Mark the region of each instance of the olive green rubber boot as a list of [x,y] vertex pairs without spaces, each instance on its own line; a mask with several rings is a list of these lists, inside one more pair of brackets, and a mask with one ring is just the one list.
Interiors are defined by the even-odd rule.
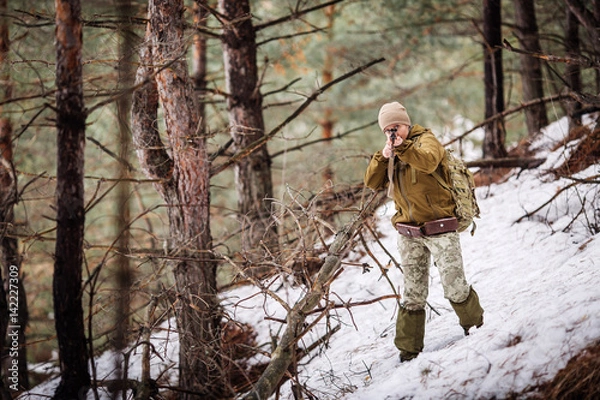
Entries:
[[396,323],[396,336],[394,342],[395,346],[400,350],[400,359],[402,362],[410,360],[414,358],[423,350],[425,330],[425,310],[408,310],[402,307],[399,311]]
[[469,329],[474,326],[478,328],[483,325],[483,315],[484,311],[480,305],[479,298],[475,291],[471,286],[470,292],[467,298],[464,302],[458,303],[450,302],[455,312],[459,318],[459,322],[465,333],[465,335],[469,335]]

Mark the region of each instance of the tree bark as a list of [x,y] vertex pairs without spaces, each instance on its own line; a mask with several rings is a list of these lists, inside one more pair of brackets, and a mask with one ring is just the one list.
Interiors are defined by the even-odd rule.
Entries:
[[[330,140],[333,135],[333,128],[335,124],[331,107],[324,107],[323,116],[320,122],[322,133],[322,137],[325,141],[326,150],[327,154],[331,152],[331,144]],[[325,50],[323,67],[322,72],[322,83],[327,84],[331,82],[333,78],[334,52],[332,48],[326,46]],[[335,3],[325,8],[324,12],[327,20],[326,32],[329,43],[333,41],[333,27],[335,20]],[[322,173],[324,189],[331,192],[334,175],[334,172],[330,165],[327,165]]]
[[[126,179],[130,177],[130,157],[131,139],[130,118],[132,97],[130,92],[124,91],[117,101],[117,115],[119,131],[119,154],[118,175],[123,181],[117,185],[117,221],[116,226],[117,246],[123,252],[130,248],[130,235],[129,228],[131,221],[131,215],[129,199],[131,195],[131,183]],[[124,374],[125,368],[121,354],[127,346],[128,335],[130,328],[131,289],[133,280],[133,272],[130,265],[130,259],[127,254],[121,253],[116,255],[116,277],[117,297],[115,318],[114,345],[117,352],[115,359],[115,373],[122,382],[127,378]],[[136,40],[130,20],[134,15],[134,9],[130,0],[115,0],[117,12],[123,22],[118,25],[119,39],[118,88],[123,90],[133,85],[135,73],[134,65]]]
[[[234,151],[243,149],[265,135],[265,128],[262,111],[262,98],[258,76],[256,57],[256,36],[251,17],[249,0],[219,0],[219,8],[224,20],[222,39],[228,109],[231,135],[234,141]],[[235,176],[240,218],[243,230],[242,247],[254,262],[263,257],[259,254],[252,258],[252,252],[262,248],[264,243],[272,254],[278,251],[277,226],[273,217],[272,203],[273,193],[271,170],[271,160],[265,143],[252,153],[235,163]]]
[[[579,21],[567,4],[566,11],[565,46],[567,56],[574,57],[580,57]],[[581,70],[580,66],[574,63],[567,63],[565,70],[565,81],[570,91],[581,93],[582,89],[581,74]],[[569,125],[570,129],[575,127],[581,125],[581,117],[577,116],[578,112],[582,107],[581,103],[574,101],[567,101],[567,113],[569,117]]]
[[596,0],[594,0],[593,9],[592,11],[588,10],[581,0],[564,0],[567,7],[567,11],[573,14],[573,15],[585,29],[591,40],[590,41],[596,55],[600,46],[600,33],[598,30],[600,23],[597,18],[600,6],[598,5]]
[[[206,80],[207,64],[207,54],[206,37],[199,32],[194,35],[192,58],[192,77],[194,84],[194,89],[198,97],[198,110],[202,132],[206,131],[207,123],[206,125],[204,98],[206,94],[206,90],[207,84]],[[199,28],[206,28],[206,23],[209,12],[208,6],[205,0],[195,0],[194,7],[194,24]]]
[[[593,0],[593,11],[592,11],[596,24],[600,24],[600,0]],[[600,70],[596,69],[595,68],[596,84],[596,92],[597,94],[600,90]],[[595,49],[596,56],[598,56],[599,51]]]
[[[0,285],[0,352],[3,356],[8,354],[1,366],[2,380],[0,386],[0,396],[4,399],[11,398],[10,392],[14,393],[29,388],[29,378],[27,364],[27,353],[25,332],[28,322],[28,314],[27,303],[17,239],[13,234],[14,220],[14,207],[18,200],[17,176],[13,164],[13,150],[12,146],[13,134],[12,122],[4,111],[4,107],[0,107],[0,216],[1,272],[3,284]],[[0,79],[3,83],[1,101],[9,101],[12,97],[13,84],[11,78],[9,59],[10,42],[9,35],[9,27],[7,19],[7,0],[0,0],[0,64],[1,68]],[[12,373],[9,369],[14,369],[14,362],[18,363],[17,374]]]
[[[16,377],[6,369],[14,367],[13,362],[18,362],[18,373],[16,384],[9,380],[4,382],[6,386],[16,390],[28,389],[29,385],[25,331],[29,319],[23,276],[21,272],[21,261],[18,246],[18,241],[14,235],[13,229],[14,223],[14,206],[17,202],[17,177],[14,169],[12,157],[12,124],[8,118],[2,117],[0,122],[0,243],[3,283],[0,292],[1,300],[0,309],[7,312],[1,316],[3,326],[0,330],[1,338],[6,338],[2,332],[6,333],[4,323],[8,331],[9,335],[6,343],[10,344],[7,348],[11,355],[5,360],[3,373],[4,377]],[[15,340],[18,342],[18,346],[14,346]]]
[[82,272],[84,225],[85,220],[84,203],[84,184],[85,113],[82,84],[82,30],[81,5],[79,0],[56,0],[56,26],[55,30],[56,50],[56,123],[58,134],[57,146],[58,150],[56,191],[57,207],[57,223],[53,288],[56,332],[58,341],[61,372],[61,380],[53,399],[78,399],[84,397],[88,389],[90,382],[82,306]]
[[[176,312],[180,343],[179,362],[179,385],[184,391],[180,399],[225,398],[230,395],[221,352],[220,326],[221,316],[216,290],[216,263],[211,252],[210,215],[210,166],[206,146],[206,137],[199,127],[198,107],[185,60],[185,49],[183,15],[184,9],[182,0],[151,0],[149,4],[149,25],[146,37],[151,47],[143,47],[136,82],[149,82],[135,93],[132,114],[134,140],[141,165],[148,177],[160,180],[155,185],[167,204],[170,229],[169,256],[174,258],[173,267],[177,293]],[[163,108],[170,153],[165,150],[155,125],[159,101]],[[157,70],[152,70],[149,65],[158,65]],[[156,72],[155,80],[147,78]]]
[[[535,10],[534,0],[515,0],[515,15],[517,28],[516,32],[521,45],[524,50],[535,53],[541,53],[541,47],[539,41],[539,35]],[[523,100],[526,102],[544,97],[543,80],[541,60],[538,58],[529,56],[525,54],[520,54],[520,68],[523,91]],[[548,118],[545,103],[540,103],[525,110],[525,115],[529,136],[533,136],[540,132],[542,128],[548,125]]]
[[[484,60],[485,109],[485,118],[487,119],[504,111],[504,100],[502,54],[501,49],[502,44],[501,21],[501,0],[484,0],[483,5]],[[485,135],[483,145],[483,154],[484,158],[494,158],[505,157],[507,154],[505,147],[505,131],[503,119],[495,119],[485,127]]]
[[[3,372],[3,376],[12,378],[4,382],[5,386],[10,388],[14,392],[29,388],[29,378],[27,364],[27,350],[25,333],[29,318],[26,295],[21,268],[21,259],[18,247],[18,241],[14,235],[14,215],[13,210],[18,198],[17,191],[17,177],[15,173],[12,157],[12,126],[8,118],[0,118],[0,240],[3,285],[1,285],[0,296],[3,296],[0,305],[0,310],[5,310],[6,314],[2,316],[2,324],[6,323],[7,331],[4,327],[0,328],[1,339],[6,337],[2,332],[9,334],[6,343],[10,356],[5,360]],[[14,362],[18,363],[18,373],[16,377],[7,370],[14,367]]]

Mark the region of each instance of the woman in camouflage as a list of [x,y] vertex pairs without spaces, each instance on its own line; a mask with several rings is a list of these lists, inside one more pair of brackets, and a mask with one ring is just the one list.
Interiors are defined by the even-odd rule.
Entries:
[[459,234],[456,230],[455,205],[450,191],[444,188],[432,174],[436,171],[443,175],[440,164],[445,154],[445,149],[430,130],[418,125],[413,126],[404,106],[397,102],[383,104],[379,112],[378,123],[386,138],[385,148],[375,153],[371,159],[364,178],[366,186],[374,190],[388,189],[388,196],[394,200],[396,212],[391,221],[399,232],[398,245],[404,276],[403,302],[397,316],[395,344],[400,351],[400,360],[404,362],[413,359],[423,350],[425,329],[425,307],[428,294],[429,270],[432,258],[438,269],[445,296],[450,302],[466,335],[473,326],[480,327],[483,323],[483,313],[477,293],[466,281],[463,264]]

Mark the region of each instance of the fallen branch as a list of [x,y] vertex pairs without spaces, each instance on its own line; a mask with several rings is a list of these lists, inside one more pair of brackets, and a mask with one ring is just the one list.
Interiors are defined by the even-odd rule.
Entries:
[[351,302],[332,304],[322,307],[317,308],[311,311],[309,314],[319,313],[329,309],[339,309],[344,308],[348,309],[356,306],[360,306],[369,305],[388,299],[395,299],[399,300],[402,296],[396,293],[394,294],[384,295],[379,297],[367,300],[359,301],[355,302]]
[[[400,271],[403,274],[405,274],[400,264],[395,259],[388,250],[379,239],[375,231],[371,225],[367,221],[365,224],[367,228],[375,240],[384,251],[390,258],[389,263],[393,263]],[[434,312],[438,315],[441,315],[439,311],[432,306],[427,300],[426,305]],[[368,254],[375,260],[374,256],[367,250]],[[386,273],[386,278],[389,280]],[[393,293],[396,293],[395,288]],[[367,248],[365,244],[365,249]],[[376,261],[378,264],[380,262]]]
[[523,103],[520,105],[504,111],[493,116],[476,125],[459,136],[445,143],[444,142],[444,147],[464,138],[469,134],[480,128],[485,126],[497,120],[505,117],[509,115],[520,111],[527,108],[540,104],[548,102],[562,100],[568,98],[575,98],[575,96],[572,92],[567,94],[559,94],[536,99],[528,102]]
[[579,184],[597,184],[600,182],[596,178],[600,177],[600,175],[596,175],[590,177],[586,179],[579,179],[571,177],[567,178],[575,181],[560,189],[549,199],[534,210],[525,214],[515,221],[517,223],[521,222],[523,219],[531,217],[538,212],[548,205],[557,198],[565,191]]
[[144,324],[141,328],[142,332],[142,342],[139,344],[143,344],[141,368],[142,366],[141,377],[141,381],[137,388],[137,393],[134,399],[139,400],[149,398],[157,389],[153,386],[157,383],[151,378],[151,352],[156,353],[150,339],[151,337],[152,327],[154,323],[154,315],[157,305],[158,297],[153,296],[147,308]]
[[555,193],[552,197],[537,208],[536,209],[532,211],[527,213],[516,220],[516,224],[522,221],[523,219],[532,217],[535,214],[541,210],[548,205],[557,198],[565,191],[572,187],[576,186],[578,184],[577,182],[573,182],[562,188]]
[[487,159],[483,159],[467,162],[465,163],[467,167],[474,168],[474,167],[485,168],[515,168],[530,169],[535,168],[539,166],[545,162],[546,158],[516,158],[513,157],[509,158]]
[[385,278],[389,284],[394,294],[394,296],[397,300],[398,307],[401,307],[400,298],[401,300],[401,295],[398,294],[394,285],[389,277],[387,273],[388,269],[382,265],[372,252],[368,246],[364,237],[361,232],[360,237],[361,243],[363,247],[367,253],[375,262],[378,266],[380,270],[381,276]]
[[571,176],[560,176],[565,179],[569,179],[579,183],[586,184],[600,184],[600,175],[596,175],[585,178],[579,178]]
[[317,306],[327,292],[332,279],[340,266],[342,259],[351,249],[347,244],[362,226],[365,218],[373,213],[379,202],[375,200],[383,194],[374,192],[360,212],[353,220],[337,233],[335,239],[329,248],[328,254],[323,265],[317,274],[313,284],[310,289],[296,304],[287,315],[287,326],[275,350],[267,367],[253,388],[244,398],[250,400],[267,399],[273,394],[295,357],[297,337],[304,331],[304,323],[308,314]]

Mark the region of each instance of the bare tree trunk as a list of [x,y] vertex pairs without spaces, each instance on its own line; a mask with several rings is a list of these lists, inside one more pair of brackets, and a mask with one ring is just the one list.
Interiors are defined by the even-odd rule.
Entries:
[[[581,57],[579,34],[579,24],[583,27],[591,45],[591,49],[587,49],[591,54],[589,57],[593,59],[598,59],[600,52],[600,1],[594,0],[591,4],[591,11],[586,7],[590,2],[583,2],[580,0],[565,0],[567,16],[567,22],[565,30],[565,41],[566,51],[568,55],[576,57]],[[577,87],[577,93],[581,92],[581,67],[568,64],[565,73],[565,79],[569,88]],[[567,104],[567,111],[570,117],[570,127],[572,128],[581,124],[581,118],[574,116],[583,108],[581,103],[573,101]],[[600,84],[600,72],[595,68],[597,89]],[[600,121],[600,117],[596,120]]]
[[597,55],[600,48],[600,33],[598,30],[600,23],[596,16],[598,12],[598,5],[596,0],[592,4],[593,10],[591,11],[585,7],[590,3],[589,1],[583,2],[580,0],[564,0],[567,8],[584,28],[590,40],[590,44]]
[[[256,60],[256,37],[251,17],[249,0],[219,0],[219,8],[224,19],[222,39],[228,107],[231,132],[235,150],[243,149],[265,135],[265,128],[262,111],[262,98]],[[243,231],[243,248],[247,251],[261,249],[265,244],[273,254],[278,248],[277,226],[272,216],[272,205],[273,192],[271,172],[271,160],[265,143],[247,157],[239,160],[235,166],[236,187],[238,195],[239,210]]]
[[[29,380],[27,364],[27,353],[25,332],[29,319],[25,289],[23,283],[23,277],[17,239],[11,235],[14,221],[13,209],[18,200],[17,196],[17,177],[14,170],[12,144],[12,124],[9,118],[4,116],[3,107],[1,107],[0,124],[0,221],[2,225],[1,233],[2,269],[3,284],[0,293],[2,300],[0,307],[2,311],[2,326],[0,330],[0,338],[5,338],[8,331],[8,354],[7,363],[3,365],[3,375],[9,378],[4,384],[14,392],[18,390],[29,388]],[[2,68],[0,78],[4,83],[3,100],[11,100],[13,84],[11,80],[8,54],[10,46],[8,24],[4,16],[7,10],[7,0],[0,0],[0,10],[3,16],[0,26],[0,61]],[[0,354],[4,355],[3,342],[0,346]],[[14,362],[18,363],[16,374],[14,372]]]
[[[12,161],[12,123],[5,113],[4,107],[0,106],[0,239],[1,262],[0,272],[2,279],[0,286],[0,355],[2,359],[0,366],[0,398],[4,400],[12,399],[11,394],[29,387],[28,378],[25,341],[25,330],[28,320],[27,304],[20,272],[20,261],[17,239],[11,235],[14,221],[13,210],[17,200],[17,179]],[[0,79],[3,83],[1,95],[1,101],[9,101],[12,97],[12,85],[8,55],[10,47],[8,22],[5,16],[7,12],[7,0],[0,0]]]
[[[573,57],[580,57],[579,21],[574,13],[573,14],[567,5],[566,11],[565,46],[567,55]],[[577,93],[581,93],[582,89],[581,76],[581,71],[580,66],[575,63],[567,63],[565,70],[565,81],[569,89]],[[567,103],[567,111],[569,118],[569,123],[570,129],[577,126],[581,125],[581,117],[574,116],[582,107],[581,103],[570,99]]]
[[[130,323],[131,291],[133,276],[128,256],[124,253],[130,246],[130,238],[129,227],[131,220],[129,199],[131,194],[131,185],[127,179],[130,175],[130,168],[129,157],[131,137],[130,127],[131,97],[130,92],[124,92],[117,101],[117,114],[119,129],[119,154],[118,177],[124,180],[117,185],[117,245],[120,250],[116,257],[116,277],[117,297],[115,319],[114,346],[118,353],[115,360],[115,366],[117,378],[123,380],[128,378],[124,374],[123,360],[121,354],[127,346]],[[131,0],[115,0],[117,12],[122,21],[118,26],[120,37],[118,73],[118,89],[124,89],[133,85],[135,73],[133,62],[135,52],[134,48],[136,43],[135,36],[129,19],[135,15]],[[118,393],[114,393],[112,398],[117,398]],[[126,398],[123,392],[121,397]]]
[[[497,114],[500,114],[504,109],[504,100],[502,54],[501,49],[502,44],[501,23],[501,0],[484,0],[483,5],[484,59],[485,108],[485,118],[487,119]],[[505,147],[505,131],[503,119],[497,119],[485,126],[485,134],[483,146],[483,154],[484,158],[494,158],[505,157],[507,154]]]
[[[332,111],[330,107],[325,107],[323,117],[320,123],[322,130],[322,135],[323,139],[327,140],[325,143],[326,148],[331,148],[331,139],[333,135],[333,128],[335,123],[332,118]],[[322,77],[322,82],[324,85],[330,83],[333,78],[333,67],[334,55],[330,48],[326,47],[324,57],[325,60],[323,64]],[[329,6],[324,10],[327,21],[327,33],[329,42],[333,41],[333,28],[335,12],[335,4]],[[331,189],[333,177],[333,170],[328,164],[323,173],[323,183],[326,189]]]
[[[2,289],[7,297],[3,299],[8,307],[6,315],[8,332],[7,349],[9,355],[4,366],[4,372],[8,378],[6,386],[15,391],[29,388],[29,381],[27,363],[27,353],[25,333],[29,318],[25,291],[21,269],[21,260],[18,248],[18,241],[13,233],[14,219],[13,209],[17,201],[17,177],[14,170],[12,155],[12,126],[8,118],[0,118],[0,219],[1,227],[0,231],[2,271],[3,281]],[[17,372],[13,373],[14,369],[17,362]]]
[[[596,22],[596,23],[600,24],[600,0],[594,0],[593,3],[593,15]],[[596,93],[600,93],[600,71],[599,69],[595,69],[596,81]],[[597,58],[599,56],[599,52],[596,49],[595,53]]]
[[77,399],[84,397],[90,383],[82,303],[82,272],[84,225],[85,218],[84,205],[84,184],[85,113],[82,84],[82,32],[81,5],[79,0],[55,0],[56,12],[55,40],[56,44],[56,123],[58,134],[57,147],[58,151],[56,191],[57,207],[57,224],[53,289],[56,331],[58,341],[61,372],[61,381],[54,395],[54,400]]
[[[149,28],[146,37],[151,47],[142,49],[136,83],[145,82],[154,71],[157,76],[135,93],[132,111],[132,129],[141,165],[148,177],[161,180],[154,185],[167,203],[170,228],[169,256],[174,259],[173,266],[177,292],[176,310],[180,344],[179,363],[179,385],[184,391],[180,399],[227,398],[231,392],[227,383],[227,374],[223,367],[220,330],[221,312],[216,294],[216,263],[211,251],[210,216],[210,167],[206,147],[206,138],[199,128],[198,108],[185,58],[183,4],[182,0],[151,0],[149,4]],[[155,124],[159,99],[164,111],[170,154],[165,149]],[[149,65],[157,65],[158,70],[152,70]]]
[[[200,120],[200,130],[205,133],[207,126],[205,116],[205,109],[204,98],[206,94],[206,73],[207,69],[206,42],[206,37],[199,33],[194,34],[192,61],[192,76],[194,84],[194,89],[197,94],[199,99],[198,106],[198,112]],[[205,28],[207,18],[209,14],[209,9],[204,0],[195,0],[194,7],[194,24],[198,27]]]
[[[517,29],[517,34],[522,47],[529,52],[541,53],[541,49],[539,41],[539,35],[534,4],[534,0],[515,0],[515,14]],[[524,54],[520,54],[520,64],[521,78],[523,89],[523,100],[526,102],[544,97],[542,68],[540,59]],[[548,125],[548,118],[545,103],[541,103],[532,107],[525,109],[525,117],[529,135],[534,136],[544,127]]]

